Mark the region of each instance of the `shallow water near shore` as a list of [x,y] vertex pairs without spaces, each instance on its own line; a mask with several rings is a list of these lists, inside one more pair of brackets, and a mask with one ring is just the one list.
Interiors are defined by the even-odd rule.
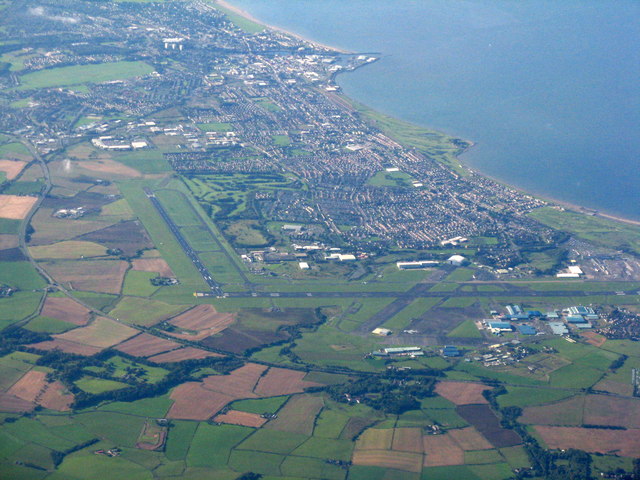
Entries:
[[477,144],[461,158],[470,167],[530,192],[640,221],[640,48],[640,3],[631,0],[613,2],[581,0],[551,1],[518,0],[230,0],[235,5],[268,24],[290,30],[312,40],[353,51],[381,53],[381,61],[337,78],[346,95],[388,114],[465,138]]

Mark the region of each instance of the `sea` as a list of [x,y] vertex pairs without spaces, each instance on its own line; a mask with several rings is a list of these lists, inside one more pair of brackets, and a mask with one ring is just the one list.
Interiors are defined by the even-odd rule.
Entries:
[[470,168],[534,194],[640,221],[640,1],[634,0],[230,0],[234,4],[261,21],[301,35],[314,41],[350,51],[379,54],[381,60],[353,72],[340,75],[337,80],[345,94],[382,112],[475,142],[475,146],[460,158]]

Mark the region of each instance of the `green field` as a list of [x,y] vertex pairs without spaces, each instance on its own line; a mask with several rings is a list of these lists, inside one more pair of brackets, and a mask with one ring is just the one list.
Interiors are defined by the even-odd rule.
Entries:
[[43,288],[46,284],[43,278],[41,277],[30,263],[25,261],[18,262],[0,262],[0,284],[7,284],[11,286],[16,287],[22,290],[33,290]]
[[381,187],[410,187],[413,179],[410,175],[400,171],[394,172],[381,171],[372,176],[368,181],[369,185]]
[[76,327],[78,326],[58,319],[40,316],[38,316],[31,320],[26,324],[25,328],[34,332],[61,333]]
[[161,321],[178,314],[186,309],[187,305],[171,305],[163,302],[135,297],[123,297],[113,310],[109,311],[110,315],[123,321],[131,324],[148,326],[153,325]]
[[87,84],[88,83],[99,83],[108,81],[125,79],[147,74],[152,72],[153,68],[144,62],[134,61],[123,61],[119,62],[85,65],[80,65],[52,68],[26,74],[20,77],[21,86],[20,89],[33,89]]
[[281,397],[276,397],[261,399],[250,399],[237,401],[232,404],[232,409],[247,412],[259,414],[266,413],[276,413],[279,409],[288,398],[287,396],[279,396]]
[[75,385],[82,390],[88,393],[94,394],[98,394],[109,391],[116,390],[128,387],[129,385],[124,383],[110,380],[87,376],[75,381]]
[[483,338],[482,333],[478,329],[473,320],[465,320],[459,325],[454,329],[446,335],[450,337],[475,338]]
[[158,275],[154,272],[150,272],[129,270],[125,277],[122,293],[125,295],[147,297],[151,296],[159,287],[152,285],[150,280]]
[[217,426],[204,423],[200,423],[195,433],[188,452],[187,461],[188,465],[194,467],[208,467],[213,468],[226,466],[232,449],[254,430],[250,428],[232,425],[221,425]]
[[561,211],[552,207],[543,207],[533,211],[528,215],[544,224],[560,230],[569,232],[587,240],[610,247],[630,249],[636,253],[640,253],[640,227],[595,216],[586,215],[568,210]]

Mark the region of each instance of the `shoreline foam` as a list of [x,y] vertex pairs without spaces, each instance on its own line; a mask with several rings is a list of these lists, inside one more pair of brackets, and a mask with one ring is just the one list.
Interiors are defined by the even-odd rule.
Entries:
[[[617,214],[604,212],[599,210],[550,197],[546,195],[527,190],[487,174],[480,169],[472,168],[460,158],[463,152],[456,157],[464,168],[493,181],[517,190],[521,192],[543,200],[553,205],[562,207],[580,214],[591,215],[635,226],[640,226],[640,220],[620,216]],[[269,24],[257,19],[248,12],[238,7],[233,5],[226,0],[215,0],[215,3],[257,24],[262,25],[266,28],[286,34],[308,43],[345,54],[353,54],[354,52],[346,51],[342,49],[311,40],[301,35],[286,29]],[[443,132],[433,127],[415,124],[424,128],[440,132]],[[475,145],[474,141],[469,141],[470,147],[465,152]],[[341,92],[336,96],[349,98]],[[337,72],[336,77],[343,73],[350,73],[348,72]]]

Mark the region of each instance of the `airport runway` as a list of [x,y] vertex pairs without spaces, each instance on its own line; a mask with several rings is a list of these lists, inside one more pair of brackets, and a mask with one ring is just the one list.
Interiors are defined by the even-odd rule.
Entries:
[[206,284],[210,287],[211,291],[207,292],[208,296],[221,296],[223,293],[220,285],[214,280],[206,267],[202,262],[199,256],[188,243],[177,226],[170,217],[153,192],[149,188],[144,188],[145,193],[159,213],[171,231],[186,254],[201,274]]

